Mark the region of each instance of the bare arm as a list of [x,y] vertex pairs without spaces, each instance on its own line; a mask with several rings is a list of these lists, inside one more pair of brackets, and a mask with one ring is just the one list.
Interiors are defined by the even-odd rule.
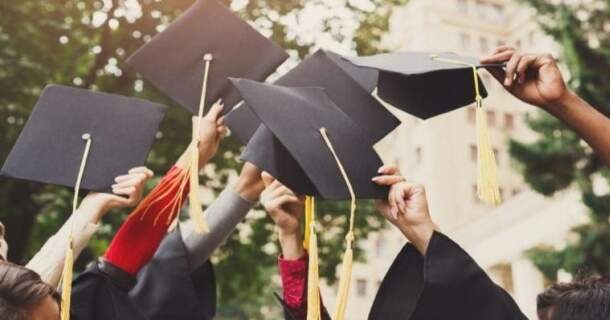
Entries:
[[512,47],[505,46],[499,48],[491,55],[481,60],[482,63],[507,63],[506,69],[490,68],[489,70],[499,82],[503,84],[506,89],[516,97],[525,102],[539,107],[547,111],[562,121],[571,128],[585,140],[605,163],[610,167],[610,120],[577,95],[567,87],[554,58],[547,54],[520,54]]

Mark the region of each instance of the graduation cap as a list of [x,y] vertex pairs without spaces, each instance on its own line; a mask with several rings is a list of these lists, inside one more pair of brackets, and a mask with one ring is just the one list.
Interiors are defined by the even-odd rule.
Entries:
[[198,0],[174,22],[128,58],[127,63],[158,88],[184,107],[198,116],[193,128],[192,140],[186,158],[191,161],[185,169],[190,172],[189,212],[195,223],[195,230],[201,234],[209,230],[202,216],[201,204],[198,191],[199,180],[198,155],[199,131],[204,111],[216,101],[222,100],[225,106],[224,113],[228,111],[240,100],[239,95],[229,82],[227,77],[239,77],[257,80],[264,80],[282,63],[288,58],[288,54],[278,46],[260,34],[246,22],[235,15],[226,7],[215,0]]
[[[128,58],[127,63],[159,89],[188,110],[196,114],[208,109],[215,101],[222,99],[227,113],[241,98],[229,82],[227,77],[237,77],[263,81],[281,64],[289,57],[284,50],[262,35],[247,23],[234,14],[231,10],[215,0],[198,0],[170,25]],[[206,87],[203,81],[209,71],[209,80]]]
[[[273,175],[281,182],[287,181],[287,186],[297,191],[309,188],[306,201],[306,227],[305,246],[310,253],[308,300],[308,312],[320,315],[318,280],[317,241],[314,228],[315,214],[314,195],[327,199],[351,199],[351,207],[349,220],[349,230],[346,237],[346,251],[344,255],[338,293],[337,304],[334,319],[343,319],[349,290],[353,257],[353,224],[356,207],[356,198],[383,198],[387,196],[388,189],[374,184],[371,179],[383,163],[372,147],[374,140],[332,101],[325,89],[316,87],[284,87],[240,79],[232,81],[248,105],[265,126],[259,129],[248,145],[242,158]],[[272,136],[277,137],[276,141],[267,138]],[[260,141],[270,141],[267,145]],[[291,174],[289,180],[283,179]],[[302,172],[306,176],[298,177]]]
[[[166,109],[164,106],[142,100],[63,86],[47,86],[41,96],[2,169],[1,173],[5,176],[33,181],[74,187],[74,195],[72,205],[72,214],[77,210],[78,194],[80,189],[107,191],[114,182],[114,177],[126,172],[131,168],[144,163]],[[69,319],[73,261],[72,236],[69,236],[62,275],[62,319]]]
[[380,98],[400,109],[417,117],[425,119],[449,112],[459,108],[476,102],[477,133],[479,166],[478,171],[478,193],[480,198],[487,203],[496,204],[501,202],[496,173],[495,156],[490,142],[486,116],[482,109],[482,100],[487,96],[487,92],[478,74],[478,68],[502,67],[502,64],[490,65],[483,65],[475,58],[461,56],[453,53],[399,52],[362,57],[353,57],[345,58],[358,66],[371,68],[380,71],[378,82],[378,94]]
[[[151,147],[160,122],[164,116],[167,107],[143,100],[64,86],[50,85],[45,88],[1,170],[2,176],[75,188],[81,165],[84,165],[80,189],[105,192],[110,190],[116,176],[124,174],[130,169],[143,164]],[[90,143],[88,154],[84,158],[85,148]]]
[[[291,87],[320,87],[325,89],[327,94],[334,103],[358,125],[363,128],[376,143],[399,125],[399,120],[395,117],[374,97],[370,94],[376,86],[378,71],[356,66],[344,59],[339,55],[329,51],[319,50],[306,59],[275,82],[276,85]],[[232,131],[244,144],[248,142],[258,128],[261,122],[249,107],[242,105],[228,114],[226,120]]]

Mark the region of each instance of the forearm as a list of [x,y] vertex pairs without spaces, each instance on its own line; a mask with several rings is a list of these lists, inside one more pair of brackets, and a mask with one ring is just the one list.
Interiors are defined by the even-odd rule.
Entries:
[[38,273],[43,281],[52,286],[57,287],[61,277],[69,237],[72,232],[74,257],[77,258],[87,245],[89,241],[99,228],[99,221],[102,215],[107,209],[88,202],[86,197],[78,210],[68,219],[56,234],[49,238],[43,246],[38,252],[28,263],[26,267]]
[[243,198],[233,187],[227,187],[212,204],[206,211],[206,218],[210,228],[210,232],[202,235],[192,231],[184,233],[184,240],[188,253],[191,270],[195,270],[209,259],[214,250],[220,246],[228,237],[235,228],[238,223],[245,217],[254,204],[254,202]]
[[565,123],[584,139],[592,148],[599,157],[603,160],[606,165],[610,166],[610,120],[573,92],[569,91],[564,98],[557,103],[546,108],[549,112]]

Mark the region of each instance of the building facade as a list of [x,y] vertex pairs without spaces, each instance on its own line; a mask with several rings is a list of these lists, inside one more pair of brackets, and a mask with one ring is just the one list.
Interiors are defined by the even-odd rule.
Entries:
[[[529,190],[510,158],[507,145],[510,139],[526,141],[536,138],[528,129],[525,120],[538,110],[515,99],[485,71],[480,71],[482,78],[490,94],[484,102],[496,157],[503,204],[497,207],[488,206],[476,198],[476,164],[477,160],[475,110],[473,105],[424,121],[415,118],[389,107],[404,123],[375,147],[386,163],[396,163],[408,179],[425,184],[433,218],[440,228],[468,251],[496,282],[507,290],[530,318],[535,319],[535,296],[544,289],[545,279],[524,255],[526,250],[541,244],[562,246],[570,228],[584,221],[584,211],[577,193],[568,191],[554,198],[545,198]],[[386,46],[393,51],[450,51],[478,57],[491,53],[496,46],[507,44],[525,51],[558,53],[557,47],[550,38],[546,37],[533,19],[533,12],[514,0],[411,0],[406,7],[395,10]],[[359,243],[366,253],[367,262],[354,266],[347,320],[366,319],[378,287],[391,262],[407,240],[392,227]],[[323,286],[322,292],[326,305],[333,311],[336,286]]]

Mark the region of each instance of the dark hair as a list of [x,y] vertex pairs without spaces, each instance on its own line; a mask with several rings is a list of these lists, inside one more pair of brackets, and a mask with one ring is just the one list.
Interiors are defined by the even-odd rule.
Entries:
[[59,305],[60,299],[59,295],[55,289],[41,280],[40,276],[32,270],[7,262],[0,261],[0,313],[3,320],[25,320],[29,318],[30,314],[30,308],[38,303],[48,296],[51,296]]
[[564,283],[554,284],[538,296],[537,301],[538,316],[542,320],[602,320],[610,319],[610,278],[598,276],[590,276],[588,277],[580,277],[569,283]]

